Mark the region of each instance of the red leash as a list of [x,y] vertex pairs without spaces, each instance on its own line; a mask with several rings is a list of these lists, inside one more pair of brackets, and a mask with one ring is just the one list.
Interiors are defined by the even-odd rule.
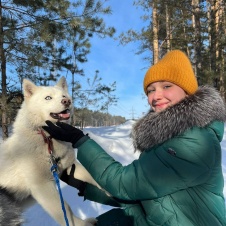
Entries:
[[53,144],[51,136],[46,136],[46,135],[43,130],[39,130],[38,133],[39,134],[41,134],[43,138],[45,143],[47,143],[48,147],[48,151],[50,155],[53,153]]

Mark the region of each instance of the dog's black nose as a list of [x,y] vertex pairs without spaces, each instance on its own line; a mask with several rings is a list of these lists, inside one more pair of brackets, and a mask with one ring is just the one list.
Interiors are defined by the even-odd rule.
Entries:
[[66,107],[69,107],[71,104],[71,100],[69,98],[66,98],[62,99],[61,103]]

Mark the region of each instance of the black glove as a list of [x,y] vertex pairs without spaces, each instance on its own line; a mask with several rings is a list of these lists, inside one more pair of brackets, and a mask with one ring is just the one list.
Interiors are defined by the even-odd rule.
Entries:
[[74,177],[75,168],[75,164],[73,164],[69,175],[67,174],[67,170],[64,170],[60,178],[63,181],[69,185],[78,189],[79,190],[78,195],[80,196],[84,196],[84,191],[87,183],[75,178]]
[[52,138],[57,139],[62,141],[71,142],[73,145],[74,146],[81,138],[85,136],[84,133],[80,130],[68,124],[60,122],[57,122],[55,126],[51,121],[46,121],[46,124],[49,126],[43,126],[42,128],[48,132]]

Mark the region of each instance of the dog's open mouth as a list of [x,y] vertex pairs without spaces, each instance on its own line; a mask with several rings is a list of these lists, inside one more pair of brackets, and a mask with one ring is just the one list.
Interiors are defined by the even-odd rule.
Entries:
[[69,109],[67,109],[59,113],[50,113],[50,116],[55,119],[62,120],[68,120],[70,117],[70,113]]

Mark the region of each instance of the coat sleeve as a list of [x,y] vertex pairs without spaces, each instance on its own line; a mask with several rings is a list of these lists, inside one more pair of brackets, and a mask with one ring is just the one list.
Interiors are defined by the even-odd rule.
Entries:
[[88,199],[88,200],[96,202],[107,205],[115,207],[124,207],[128,205],[133,205],[138,203],[134,201],[129,201],[118,199],[114,197],[108,195],[102,190],[98,188],[97,187],[90,184],[87,184],[84,194],[84,200]]
[[185,133],[170,140],[157,147],[147,151],[145,151],[140,155],[139,159],[134,161],[130,165],[124,166],[116,161],[109,155],[94,141],[90,139],[83,143],[78,149],[78,159],[98,183],[101,186],[113,196],[123,200],[140,200],[155,199],[188,187],[194,186],[205,182],[210,174],[213,165],[215,161],[217,151],[220,152],[220,144],[214,133],[211,129],[203,128],[197,128],[189,130]]

